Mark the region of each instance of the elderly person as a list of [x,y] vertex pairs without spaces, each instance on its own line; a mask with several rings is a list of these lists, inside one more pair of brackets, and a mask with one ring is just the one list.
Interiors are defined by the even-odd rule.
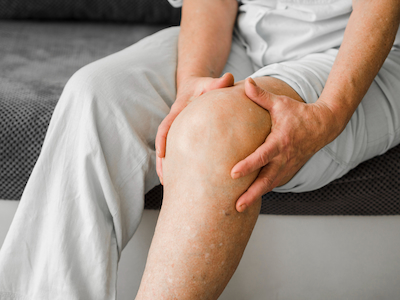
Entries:
[[[91,64],[78,71],[67,84],[54,113],[41,154],[25,190],[21,203],[0,254],[0,299],[114,299],[117,265],[120,254],[138,226],[143,208],[143,195],[161,181],[164,185],[164,200],[137,299],[217,299],[237,267],[258,216],[262,195],[272,190],[280,192],[301,192],[316,189],[343,175],[361,162],[383,153],[400,142],[400,53],[396,36],[400,19],[400,6],[396,0],[265,0],[253,1],[219,0],[184,0],[181,27],[161,31],[122,51]],[[168,0],[174,5],[182,5],[178,0]]]

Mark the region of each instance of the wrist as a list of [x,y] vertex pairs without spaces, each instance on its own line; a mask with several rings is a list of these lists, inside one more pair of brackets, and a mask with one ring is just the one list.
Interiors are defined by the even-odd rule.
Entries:
[[321,113],[321,129],[326,132],[326,139],[325,144],[332,142],[345,128],[350,119],[352,114],[349,114],[348,110],[338,105],[329,101],[325,101],[321,96],[315,104],[320,109]]
[[194,94],[198,92],[197,89],[197,83],[202,76],[194,75],[186,75],[188,76],[183,76],[178,79],[177,77],[177,95],[181,94],[184,90],[186,94],[188,92],[191,90]]
[[194,81],[199,78],[204,76],[201,76],[194,73],[182,75],[178,75],[179,74],[178,72],[176,79],[177,83],[177,90],[179,90],[179,88],[187,83],[187,82]]

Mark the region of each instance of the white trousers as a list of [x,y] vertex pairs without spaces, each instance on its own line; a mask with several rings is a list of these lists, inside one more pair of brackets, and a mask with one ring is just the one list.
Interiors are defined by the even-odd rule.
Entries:
[[[175,27],[157,33],[128,48],[86,66],[73,75],[67,84],[53,114],[41,153],[25,189],[15,216],[0,253],[0,299],[33,299],[37,300],[78,299],[86,300],[115,299],[117,266],[121,252],[136,230],[140,221],[144,205],[144,194],[159,183],[155,168],[155,156],[154,141],[159,124],[168,113],[176,97],[176,83],[177,43],[179,28]],[[239,43],[235,42],[226,68],[241,80],[253,72],[251,67],[244,68],[240,57],[244,51]]]
[[[176,97],[175,79],[179,28],[175,27],[161,31],[124,50],[95,62],[79,70],[68,82],[54,112],[43,146],[42,151],[24,192],[20,204],[0,253],[0,300],[20,299],[51,300],[66,299],[71,300],[78,299],[87,300],[116,299],[116,285],[117,265],[121,252],[138,227],[144,206],[144,194],[159,183],[155,168],[155,158],[154,141],[159,123],[168,113]],[[224,71],[233,73],[237,81],[245,78],[254,72],[252,64],[239,40],[234,38],[231,53]],[[383,96],[377,88],[373,95]],[[280,79],[286,80],[282,73]],[[400,109],[396,114],[397,121]]]

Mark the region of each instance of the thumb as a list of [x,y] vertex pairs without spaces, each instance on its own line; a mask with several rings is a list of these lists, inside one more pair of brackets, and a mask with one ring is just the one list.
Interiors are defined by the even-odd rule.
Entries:
[[258,86],[257,85],[255,81],[250,77],[245,80],[245,92],[248,98],[250,99],[265,109],[270,111],[271,110],[274,103],[275,98],[275,94],[273,94],[265,90]]
[[227,72],[229,73],[225,73],[222,77],[214,79],[213,78],[205,88],[205,92],[211,91],[211,90],[223,88],[228,87],[230,87],[234,85],[234,77],[231,73]]

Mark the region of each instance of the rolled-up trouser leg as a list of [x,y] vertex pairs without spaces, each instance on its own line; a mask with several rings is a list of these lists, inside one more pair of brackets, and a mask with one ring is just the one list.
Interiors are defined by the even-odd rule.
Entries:
[[54,112],[40,156],[23,194],[20,205],[0,253],[0,299],[33,299],[37,300],[76,299],[115,299],[117,266],[120,253],[135,231],[140,221],[144,203],[144,194],[159,182],[155,169],[154,141],[158,126],[168,112],[176,96],[175,80],[178,28],[172,28],[155,34],[124,50],[89,65],[78,71],[68,82]]

